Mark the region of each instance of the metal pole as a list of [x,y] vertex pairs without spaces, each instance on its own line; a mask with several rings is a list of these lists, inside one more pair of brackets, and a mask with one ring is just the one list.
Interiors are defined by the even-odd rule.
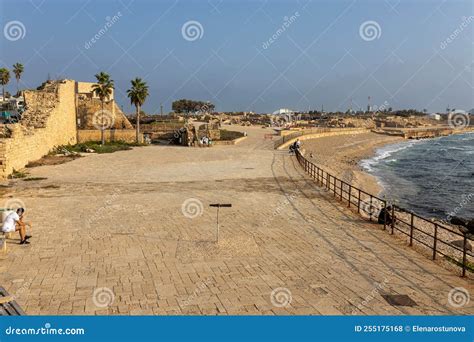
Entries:
[[220,233],[219,224],[219,211],[220,207],[218,205],[217,210],[217,243],[219,240],[219,231]]
[[351,202],[351,198],[352,186],[353,185],[349,184],[349,189],[348,202],[348,206],[350,209]]
[[362,190],[358,189],[358,213],[360,213],[360,209],[361,195],[361,191]]
[[463,249],[463,258],[462,273],[462,277],[465,277],[466,272],[467,260],[467,234],[464,234]]
[[384,201],[384,219],[383,230],[386,230],[387,214],[387,203],[388,202]]
[[412,211],[411,213],[410,230],[410,239],[409,246],[412,246],[413,242],[413,238],[414,222],[414,215]]
[[438,224],[435,223],[434,239],[433,248],[433,254],[432,259],[435,260],[436,256],[437,240]]
[[373,203],[372,205],[373,201],[373,197],[374,196],[370,195],[370,199],[369,212],[369,221],[372,221],[372,215]]
[[392,205],[392,209],[391,222],[391,233],[393,236],[394,232],[395,216],[395,207],[396,206]]

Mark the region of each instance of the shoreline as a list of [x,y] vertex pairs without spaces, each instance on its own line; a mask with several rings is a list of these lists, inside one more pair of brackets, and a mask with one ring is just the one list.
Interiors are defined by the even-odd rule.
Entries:
[[304,141],[302,145],[305,152],[305,156],[331,173],[351,184],[367,192],[378,196],[384,189],[380,181],[376,176],[371,174],[360,165],[361,161],[373,158],[377,155],[377,149],[390,145],[403,142],[410,142],[402,137],[396,136],[381,135],[373,132],[350,136],[337,136],[323,137]]
[[[358,135],[348,136],[334,136],[317,138],[304,141],[302,146],[305,157],[320,166],[328,172],[368,193],[382,198],[384,192],[387,188],[382,178],[370,171],[371,167],[380,160],[387,158],[394,152],[413,147],[417,143],[424,140],[437,140],[447,136],[442,136],[417,140],[409,139],[405,139],[401,137],[387,136],[371,132]],[[474,134],[474,132],[464,132],[461,134]]]

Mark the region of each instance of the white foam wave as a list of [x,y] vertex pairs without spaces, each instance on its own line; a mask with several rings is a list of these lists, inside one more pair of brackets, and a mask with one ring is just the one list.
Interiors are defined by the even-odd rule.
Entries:
[[[385,146],[376,150],[375,156],[369,159],[361,160],[360,164],[363,168],[369,172],[373,172],[373,167],[378,164],[382,161],[389,158],[395,153],[401,151],[410,147],[422,141],[420,140],[412,140],[412,141],[393,144]],[[397,159],[392,159],[388,161],[394,162]]]

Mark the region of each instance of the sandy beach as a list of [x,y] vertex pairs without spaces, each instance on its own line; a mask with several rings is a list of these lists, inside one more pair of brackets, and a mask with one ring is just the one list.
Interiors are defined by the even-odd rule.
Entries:
[[311,160],[332,174],[372,194],[378,194],[382,189],[376,178],[363,170],[359,164],[361,160],[369,158],[375,153],[376,149],[385,145],[399,142],[404,140],[404,138],[371,133],[325,137],[303,141],[302,145],[306,156]]

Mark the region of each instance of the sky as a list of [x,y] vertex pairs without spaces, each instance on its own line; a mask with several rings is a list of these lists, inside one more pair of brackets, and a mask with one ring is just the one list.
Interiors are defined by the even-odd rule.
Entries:
[[[118,0],[0,0],[0,66],[9,68],[18,61],[26,66],[19,88],[36,88],[49,76],[55,79],[64,78],[91,82],[99,71],[107,71],[115,82],[115,98],[126,112],[133,112],[126,94],[131,78],[140,77],[148,83],[150,94],[143,108],[148,113],[159,113],[161,104],[165,113],[169,111],[173,100],[184,98],[213,102],[217,111],[252,111],[265,114],[283,108],[301,111],[308,110],[345,111],[352,105],[352,109],[366,108],[369,102],[373,107],[398,109],[411,108],[443,113],[447,107],[468,110],[474,107],[474,12],[472,0],[277,0],[273,1],[221,0],[178,1]],[[14,77],[6,89],[13,92],[17,89]]]

